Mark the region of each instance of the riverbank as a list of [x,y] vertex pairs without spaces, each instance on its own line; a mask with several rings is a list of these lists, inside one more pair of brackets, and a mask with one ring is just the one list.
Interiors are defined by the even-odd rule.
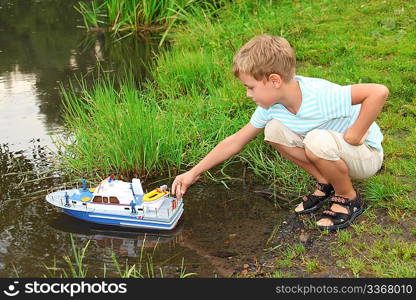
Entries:
[[[107,81],[98,81],[92,91],[83,91],[82,98],[66,90],[69,113],[68,127],[77,143],[66,147],[67,167],[79,174],[86,173],[93,177],[105,177],[109,172],[148,175],[158,172],[169,172],[173,175],[192,166],[221,140],[234,132],[247,122],[255,107],[245,96],[244,87],[230,74],[232,58],[238,48],[256,34],[267,33],[285,36],[296,49],[299,75],[324,78],[342,85],[369,82],[384,84],[390,89],[390,96],[377,121],[385,137],[383,144],[385,160],[382,170],[374,177],[357,183],[368,206],[366,212],[349,229],[333,234],[318,231],[314,226],[314,216],[293,220],[297,225],[284,230],[285,223],[278,224],[268,240],[272,250],[268,251],[264,270],[244,268],[241,276],[345,276],[416,277],[416,225],[413,221],[415,216],[416,156],[414,145],[416,140],[416,94],[414,56],[415,24],[414,3],[395,1],[324,2],[316,3],[291,2],[238,1],[225,7],[214,16],[207,16],[202,13],[189,16],[187,24],[176,28],[168,35],[172,45],[169,51],[159,54],[151,73],[152,79],[139,91],[124,78],[119,90]],[[278,157],[259,137],[226,164],[243,162],[260,178],[296,202],[312,183],[306,173]],[[210,175],[226,182],[229,178],[221,168]]]

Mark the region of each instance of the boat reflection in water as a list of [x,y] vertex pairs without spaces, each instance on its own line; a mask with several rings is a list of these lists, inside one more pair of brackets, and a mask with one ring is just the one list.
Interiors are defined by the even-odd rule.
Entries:
[[112,226],[96,224],[80,220],[61,213],[58,217],[50,221],[49,224],[54,229],[65,232],[70,233],[75,237],[87,240],[91,240],[101,248],[104,248],[112,251],[119,255],[131,257],[139,257],[143,248],[153,248],[162,246],[164,244],[179,244],[184,223],[181,219],[174,230],[167,231],[163,230],[153,230],[147,229],[137,230]]

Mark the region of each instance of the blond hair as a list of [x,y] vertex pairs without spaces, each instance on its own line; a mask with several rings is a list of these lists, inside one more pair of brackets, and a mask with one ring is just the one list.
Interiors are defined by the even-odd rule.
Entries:
[[296,60],[294,51],[287,40],[282,37],[264,34],[254,37],[241,48],[234,57],[233,64],[233,72],[236,77],[243,73],[252,76],[258,81],[268,79],[270,74],[279,74],[286,83],[295,77],[295,68]]

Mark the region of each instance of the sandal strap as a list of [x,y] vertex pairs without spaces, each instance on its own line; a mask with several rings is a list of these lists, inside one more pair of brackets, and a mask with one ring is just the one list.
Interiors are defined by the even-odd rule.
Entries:
[[332,205],[333,204],[337,204],[347,209],[349,213],[344,213],[336,212],[332,210],[326,210],[322,213],[322,217],[327,218],[329,218],[333,223],[335,225],[342,223],[349,219],[353,213],[363,205],[360,194],[356,191],[357,195],[355,198],[351,199],[340,196],[333,196],[329,199]]
[[335,212],[331,210],[325,210],[322,214],[322,218],[325,218],[330,219],[333,225],[337,225],[343,223],[351,217],[351,214],[347,214],[343,213]]
[[317,189],[323,192],[325,194],[321,196],[310,194],[306,195],[306,199],[303,200],[303,205],[304,209],[308,209],[314,206],[321,201],[325,200],[334,193],[334,190],[331,184],[319,183],[317,183]]
[[328,200],[332,203],[338,204],[345,207],[350,205],[351,201],[352,200],[341,196],[337,196],[335,195]]
[[306,200],[303,200],[303,207],[304,209],[308,209],[312,207],[321,201],[325,198],[327,197],[325,196],[317,196],[312,194],[308,194],[307,196],[306,194]]
[[326,194],[324,195],[328,195],[334,191],[333,186],[331,184],[321,183],[317,183],[316,188],[322,192]]
[[347,198],[340,196],[335,195],[330,198],[329,200],[331,204],[337,204],[343,207],[348,209],[350,212],[354,207],[358,207],[362,206],[362,202],[360,194],[356,190],[356,197],[352,199]]

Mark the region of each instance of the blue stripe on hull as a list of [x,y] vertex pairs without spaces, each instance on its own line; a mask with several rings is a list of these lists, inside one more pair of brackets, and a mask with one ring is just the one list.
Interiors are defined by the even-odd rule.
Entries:
[[[76,218],[86,221],[101,224],[112,225],[124,227],[127,225],[132,225],[127,227],[138,227],[143,226],[143,228],[149,228],[170,229],[173,224],[167,224],[169,223],[164,224],[148,222],[140,222],[137,218],[125,216],[123,219],[130,219],[133,221],[125,220],[116,220],[108,218],[104,219],[105,218],[90,217],[90,212],[76,211],[67,209],[63,209],[64,213]],[[111,215],[107,215],[105,216],[111,217]]]

